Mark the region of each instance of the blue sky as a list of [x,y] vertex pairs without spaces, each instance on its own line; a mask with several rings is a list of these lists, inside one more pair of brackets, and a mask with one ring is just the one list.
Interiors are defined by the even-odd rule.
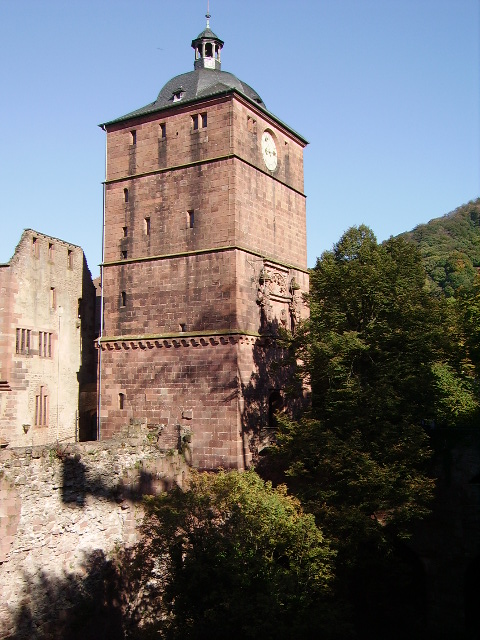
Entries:
[[[309,140],[305,156],[309,266],[351,226],[367,223],[381,240],[446,213],[480,195],[479,77],[480,65],[480,2],[471,0],[210,0],[211,29],[225,41],[221,68],[233,73],[256,89],[270,110]],[[30,228],[83,246],[93,276],[97,276],[101,259],[102,183],[104,176],[104,133],[97,125],[153,101],[161,87],[173,76],[193,69],[193,52],[189,43],[205,27],[206,0],[0,0],[0,58],[2,145],[0,160],[1,221],[0,262],[8,262],[24,228]]]

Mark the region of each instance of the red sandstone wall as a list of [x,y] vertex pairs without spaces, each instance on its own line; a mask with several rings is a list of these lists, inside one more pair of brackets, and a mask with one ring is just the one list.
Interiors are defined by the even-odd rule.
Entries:
[[[231,120],[231,103],[229,98],[207,100],[202,106],[192,105],[174,107],[166,113],[157,113],[128,123],[122,122],[108,127],[108,137],[107,180],[122,178],[126,176],[202,160],[209,158],[227,155],[231,148],[231,141],[228,133]],[[208,121],[206,129],[193,130],[191,115],[207,113]],[[166,139],[161,138],[160,123],[166,123]],[[136,144],[132,145],[131,130],[136,130]]]
[[[220,247],[235,244],[235,224],[233,202],[233,159],[220,162],[196,166],[110,184],[106,188],[106,213],[105,262],[117,261],[122,258],[122,251],[127,250],[127,259]],[[194,210],[194,228],[189,228],[188,212]],[[145,218],[150,217],[150,235],[146,234]],[[127,203],[124,194],[125,188],[129,190]],[[125,238],[124,227],[128,227]]]
[[[107,266],[104,270],[105,302],[105,336],[134,335],[155,335],[182,331],[180,324],[184,324],[187,332],[230,330],[236,329],[235,301],[235,256],[233,250],[146,262]],[[121,290],[127,293],[126,307],[121,307]]]
[[[169,434],[176,429],[192,431],[192,438],[189,450],[196,466],[202,468],[243,468],[248,453],[243,451],[238,410],[237,344],[253,342],[251,338],[212,337],[132,342],[120,342],[104,346],[102,350],[102,413],[104,417],[101,438],[109,438],[120,432],[124,426],[133,421],[163,425]],[[119,408],[119,393],[126,395],[124,409]]]

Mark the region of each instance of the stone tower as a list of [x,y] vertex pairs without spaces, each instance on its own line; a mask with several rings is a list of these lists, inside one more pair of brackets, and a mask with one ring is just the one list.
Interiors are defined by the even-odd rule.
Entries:
[[230,73],[221,70],[221,52],[224,42],[211,31],[207,14],[207,26],[191,44],[195,52],[194,70],[175,77],[165,84],[153,103],[102,125],[107,137],[104,228],[103,285],[103,320],[99,368],[100,438],[105,439],[142,427],[167,448],[184,439],[193,464],[200,468],[244,468],[267,439],[275,411],[286,406],[283,393],[285,375],[271,366],[279,355],[274,336],[279,325],[291,330],[307,312],[301,293],[309,289],[306,256],[306,218],[303,173],[303,149],[307,141],[269,112],[256,91]]

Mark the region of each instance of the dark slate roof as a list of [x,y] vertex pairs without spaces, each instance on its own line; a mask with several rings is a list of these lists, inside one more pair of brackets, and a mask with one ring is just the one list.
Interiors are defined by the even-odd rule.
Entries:
[[[176,105],[220,94],[231,89],[235,89],[266,110],[265,105],[256,91],[247,84],[239,80],[235,75],[225,71],[200,68],[193,71],[176,76],[166,83],[159,93],[155,101],[141,108],[103,124],[106,125],[127,120],[131,118],[155,112]],[[181,91],[181,99],[174,102],[173,95]]]
[[203,39],[213,39],[218,41],[223,44],[225,43],[208,27],[202,31],[192,42],[196,42]]

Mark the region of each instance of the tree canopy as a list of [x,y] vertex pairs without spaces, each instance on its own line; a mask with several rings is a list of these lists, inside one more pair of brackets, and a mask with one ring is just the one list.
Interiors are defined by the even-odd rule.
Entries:
[[288,496],[284,485],[274,488],[268,483],[264,483],[254,471],[211,474],[194,474],[187,490],[175,489],[168,493],[148,500],[145,520],[142,528],[143,540],[130,562],[123,562],[131,583],[129,591],[139,594],[136,604],[145,622],[142,636],[138,631],[130,637],[156,637],[172,639],[261,638],[326,637],[348,637],[348,628],[336,617],[331,592],[333,552],[311,516],[304,513],[297,499]]

